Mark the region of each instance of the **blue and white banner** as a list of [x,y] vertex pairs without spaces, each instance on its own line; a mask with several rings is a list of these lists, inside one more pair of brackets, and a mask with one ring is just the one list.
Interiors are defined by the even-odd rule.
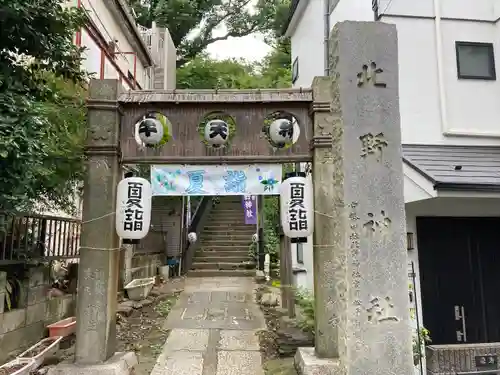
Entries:
[[151,165],[151,181],[153,196],[172,196],[235,195],[278,195],[282,177],[282,166],[278,164],[266,164],[262,165]]

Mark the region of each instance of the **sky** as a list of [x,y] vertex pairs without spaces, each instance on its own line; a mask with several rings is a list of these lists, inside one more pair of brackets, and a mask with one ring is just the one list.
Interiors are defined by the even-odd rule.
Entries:
[[[249,61],[259,61],[270,51],[270,47],[265,43],[264,43],[262,35],[249,35],[241,38],[229,38],[228,40],[215,42],[207,48],[208,53],[214,58],[218,59],[235,58],[243,58]],[[214,36],[218,36],[218,32],[214,32]]]

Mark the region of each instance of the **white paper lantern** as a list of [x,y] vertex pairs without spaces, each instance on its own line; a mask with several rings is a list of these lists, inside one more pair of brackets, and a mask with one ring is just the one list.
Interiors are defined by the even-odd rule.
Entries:
[[164,129],[162,123],[157,119],[153,117],[146,117],[140,121],[137,126],[137,131],[139,139],[145,144],[149,146],[153,146],[160,143],[164,135]]
[[129,177],[122,180],[118,185],[117,191],[116,214],[116,230],[119,237],[128,240],[139,240],[145,237],[149,231],[151,219],[151,212],[152,190],[150,182],[144,178],[136,177]]
[[293,122],[287,119],[275,119],[269,126],[269,136],[271,140],[277,147],[281,148],[292,143],[294,139],[294,126]]
[[229,126],[225,121],[219,119],[215,119],[207,122],[205,126],[205,130],[204,135],[205,141],[211,146],[215,148],[219,148],[226,144],[229,138],[230,131]]
[[283,229],[284,235],[290,238],[292,243],[307,242],[307,237],[313,234],[314,226],[314,207],[312,186],[312,182],[311,178],[307,178],[305,172],[292,172],[286,176],[280,187],[280,200],[281,222]]
[[197,241],[197,234],[194,232],[190,232],[188,235],[188,239],[189,243],[193,244],[194,243]]

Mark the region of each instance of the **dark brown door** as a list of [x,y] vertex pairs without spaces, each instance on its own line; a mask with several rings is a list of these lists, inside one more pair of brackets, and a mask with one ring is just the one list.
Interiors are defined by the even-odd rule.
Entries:
[[500,293],[500,274],[498,266],[500,258],[500,218],[417,218],[417,225],[420,274],[424,325],[431,333],[433,344],[473,343],[500,341],[500,326],[498,322],[500,315],[500,304],[495,296]]

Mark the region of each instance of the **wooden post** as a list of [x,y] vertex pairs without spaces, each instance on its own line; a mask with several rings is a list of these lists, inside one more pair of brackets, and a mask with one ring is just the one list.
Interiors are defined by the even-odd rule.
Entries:
[[264,231],[265,221],[264,200],[264,196],[260,195],[257,199],[258,221],[258,270],[264,271],[265,254],[264,241]]

